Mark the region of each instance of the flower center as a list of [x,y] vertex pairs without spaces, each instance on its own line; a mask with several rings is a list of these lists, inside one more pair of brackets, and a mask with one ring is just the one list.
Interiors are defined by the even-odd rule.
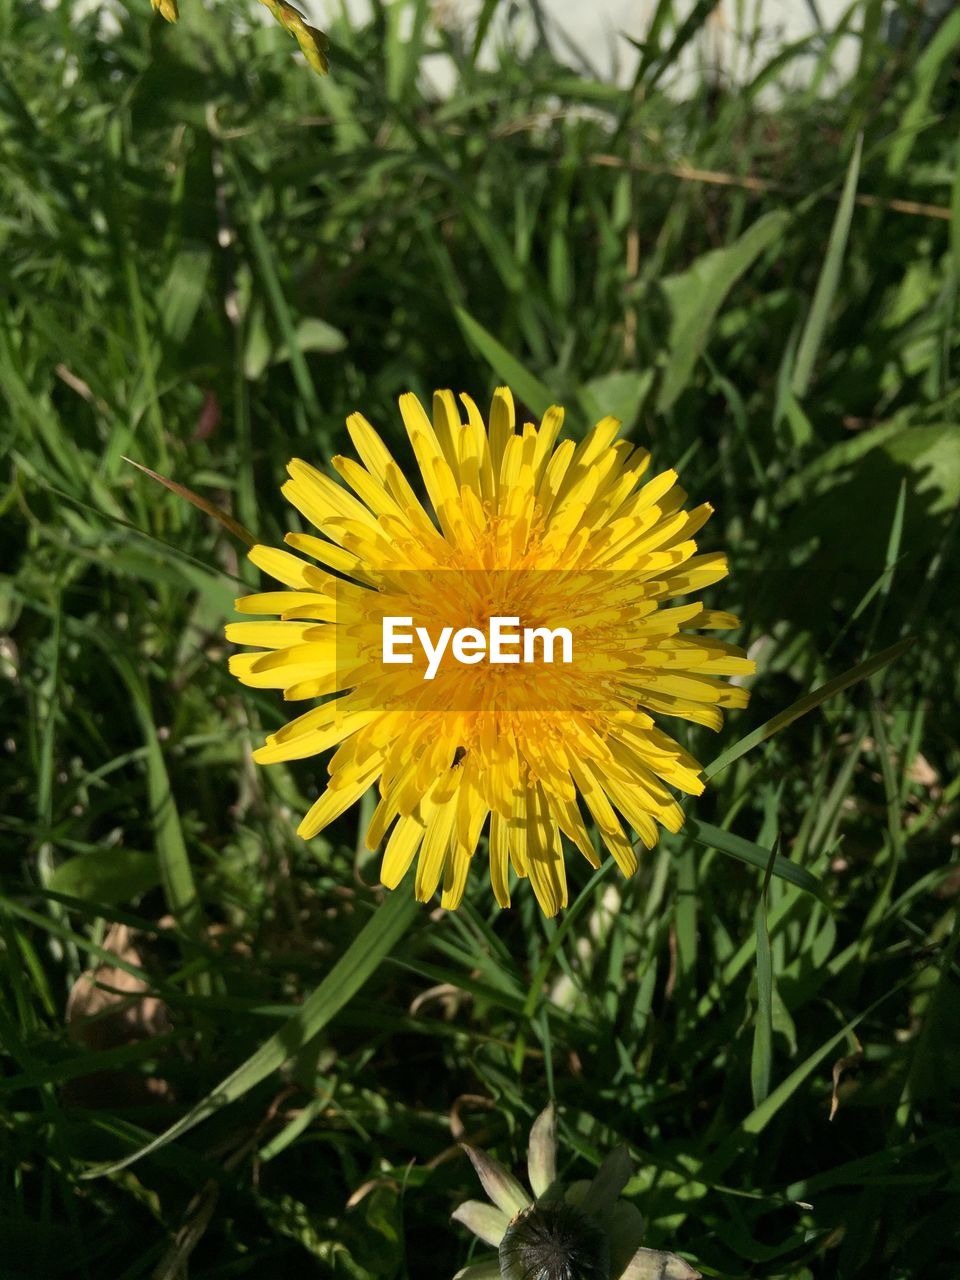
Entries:
[[503,1280],[610,1280],[609,1247],[606,1234],[577,1207],[563,1202],[555,1205],[537,1204],[519,1214],[510,1224],[499,1247],[500,1274]]

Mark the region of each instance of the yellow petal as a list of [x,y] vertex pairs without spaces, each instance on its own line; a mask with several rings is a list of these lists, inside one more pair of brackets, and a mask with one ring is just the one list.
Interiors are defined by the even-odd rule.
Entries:
[[284,614],[293,609],[306,606],[329,607],[330,601],[326,596],[314,591],[296,591],[292,590],[252,594],[235,600],[234,606],[237,612],[252,614]]
[[425,829],[422,823],[413,816],[399,818],[390,836],[382,859],[380,875],[382,883],[388,888],[394,888],[400,883],[410,866],[422,841]]
[[455,910],[460,905],[467,881],[471,857],[469,852],[460,842],[454,841],[449,852],[444,873],[443,890],[441,898],[441,906],[447,910]]
[[364,793],[375,780],[378,770],[373,770],[366,776],[353,780],[350,784],[337,788],[330,785],[324,793],[314,804],[305,816],[297,829],[297,834],[305,840],[311,839],[353,805]]
[[415,883],[415,894],[418,901],[427,903],[434,894],[444,870],[456,813],[457,799],[455,792],[436,808],[428,821],[418,860]]
[[491,884],[496,900],[502,908],[508,908],[511,902],[509,890],[508,876],[509,856],[507,836],[507,821],[498,812],[492,812],[490,821],[489,844],[489,865]]
[[245,622],[228,624],[225,628],[225,637],[230,643],[276,649],[289,645],[301,643],[316,630],[316,624],[311,622],[271,621],[273,622]]
[[260,764],[271,764],[301,759],[324,752],[361,728],[381,713],[368,710],[337,717],[328,727],[314,729],[283,740],[275,738],[253,752],[253,759]]
[[526,862],[529,879],[539,904],[545,915],[551,917],[568,904],[567,886],[559,832],[551,817],[542,789],[538,785],[527,792],[527,853]]
[[316,590],[321,589],[328,577],[301,559],[280,549],[259,544],[252,547],[248,552],[249,560],[268,575],[290,587]]

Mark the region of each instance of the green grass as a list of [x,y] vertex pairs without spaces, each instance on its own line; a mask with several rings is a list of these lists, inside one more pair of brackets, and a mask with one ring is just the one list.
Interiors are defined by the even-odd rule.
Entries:
[[[377,6],[369,27],[332,26],[331,78],[318,80],[275,26],[237,27],[244,10],[186,3],[176,29],[130,5],[115,35],[70,8],[0,2],[0,429],[2,433],[0,1005],[0,1274],[5,1278],[329,1275],[444,1280],[467,1260],[467,1235],[447,1218],[475,1181],[455,1142],[463,1135],[518,1163],[531,1118],[555,1095],[566,1169],[583,1175],[620,1139],[631,1145],[648,1244],[684,1253],[709,1277],[954,1280],[958,1245],[958,681],[956,515],[960,501],[960,21],[953,11],[934,33],[920,3],[899,2],[895,45],[878,2],[853,3],[845,25],[860,45],[857,71],[833,93],[819,97],[835,32],[783,52],[734,93],[707,74],[681,99],[668,93],[682,45],[698,40],[711,3],[679,23],[661,0],[632,90],[590,79],[559,41],[477,62],[474,37],[428,25],[428,4]],[[718,511],[702,542],[730,550],[731,578],[712,591],[717,606],[738,611],[760,662],[751,704],[720,735],[687,735],[713,777],[681,836],[666,838],[631,883],[572,862],[573,905],[557,923],[543,922],[525,885],[498,913],[479,860],[463,911],[448,916],[376,893],[377,860],[359,849],[355,811],[306,846],[293,833],[323,777],[315,763],[255,769],[248,747],[285,718],[278,697],[240,688],[228,674],[222,630],[237,592],[257,581],[230,533],[123,461],[126,455],[201,493],[266,541],[291,526],[278,486],[291,454],[322,462],[347,446],[343,417],[360,407],[402,453],[396,395],[451,385],[483,399],[504,379],[533,412],[563,402],[574,434],[607,411]],[[67,1029],[66,998],[84,970],[105,960],[167,1007],[140,1035],[106,1021],[81,1041]],[[419,74],[439,48],[456,64],[455,91],[437,102]],[[109,948],[117,924],[143,931],[118,961]],[[116,1169],[180,1120],[175,1139]],[[763,90],[789,72],[795,87],[772,100]]]

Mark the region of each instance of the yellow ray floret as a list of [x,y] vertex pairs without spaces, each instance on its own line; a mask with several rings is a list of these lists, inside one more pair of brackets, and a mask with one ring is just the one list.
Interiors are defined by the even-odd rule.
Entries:
[[[381,881],[392,889],[413,869],[417,898],[455,908],[462,898],[473,858],[484,847],[495,898],[508,907],[511,877],[527,878],[544,913],[553,915],[568,903],[564,840],[596,867],[606,851],[628,877],[638,868],[638,849],[653,847],[661,829],[679,830],[684,815],[676,794],[697,796],[704,786],[700,764],[654,721],[671,716],[718,729],[723,709],[745,706],[747,691],[727,682],[754,670],[742,650],[711,633],[737,627],[735,616],[678,598],[698,592],[727,575],[727,559],[717,551],[698,555],[696,537],[713,512],[707,502],[690,510],[673,470],[649,475],[649,453],[617,439],[620,423],[605,417],[578,443],[561,439],[563,409],[550,407],[539,423],[518,424],[511,392],[496,390],[487,425],[472,398],[437,391],[430,412],[410,393],[400,398],[400,413],[417,466],[419,484],[411,483],[371,424],[357,412],[346,423],[357,456],[332,459],[337,478],[295,458],[282,491],[315,530],[285,535],[287,549],[258,545],[248,555],[278,585],[236,601],[246,620],[228,625],[227,639],[254,649],[231,656],[230,669],[244,684],[319,703],[269,736],[254,758],[267,765],[330,752],[327,786],[297,829],[306,840],[315,836],[374,788],[378,797],[365,837],[370,850],[383,849]],[[492,618],[521,620],[534,639],[564,628],[575,638],[559,664],[531,650],[498,666],[475,656]],[[472,638],[474,659],[429,658],[427,646],[396,663],[385,661],[387,617],[420,624],[431,645],[444,629]]]

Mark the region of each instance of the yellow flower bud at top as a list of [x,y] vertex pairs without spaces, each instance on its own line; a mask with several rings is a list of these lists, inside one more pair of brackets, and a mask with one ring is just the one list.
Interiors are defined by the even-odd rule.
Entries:
[[152,8],[159,13],[167,22],[174,23],[179,19],[179,12],[177,0],[151,0]]
[[307,23],[302,13],[291,5],[279,0],[260,0],[282,26],[295,37],[308,63],[318,74],[325,75],[329,73],[329,65],[326,53],[329,48],[329,39],[323,32]]

